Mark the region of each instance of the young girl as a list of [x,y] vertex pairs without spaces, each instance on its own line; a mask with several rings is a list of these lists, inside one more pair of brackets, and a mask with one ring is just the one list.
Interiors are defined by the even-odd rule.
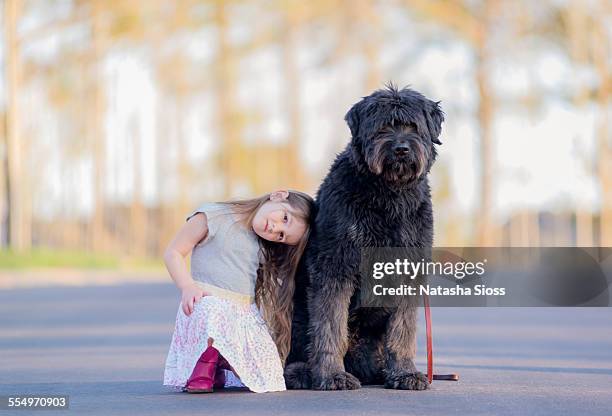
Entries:
[[[164,385],[179,387],[190,393],[212,392],[213,388],[237,384],[229,379],[239,378],[238,385],[244,385],[254,392],[283,391],[285,387],[282,368],[290,347],[292,305],[295,271],[306,244],[310,228],[309,220],[313,204],[312,198],[302,192],[281,190],[256,199],[218,203],[205,204],[190,215],[165,252],[164,260],[171,277],[182,292],[181,303],[177,315],[175,329],[165,367]],[[188,271],[184,258],[191,252],[191,275]]]

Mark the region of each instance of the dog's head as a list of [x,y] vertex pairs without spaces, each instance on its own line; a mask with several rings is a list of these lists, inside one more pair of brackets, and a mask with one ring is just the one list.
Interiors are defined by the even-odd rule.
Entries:
[[356,163],[366,165],[368,170],[388,181],[409,183],[417,180],[428,173],[435,160],[437,153],[434,145],[440,145],[439,137],[444,116],[438,102],[431,101],[418,92],[407,88],[399,90],[390,83],[386,89],[376,91],[355,104],[344,117],[352,133],[352,156]]

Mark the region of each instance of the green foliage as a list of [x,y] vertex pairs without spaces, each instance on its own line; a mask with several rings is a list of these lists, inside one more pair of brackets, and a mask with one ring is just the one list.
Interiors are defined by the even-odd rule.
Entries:
[[0,269],[26,269],[49,268],[70,268],[93,269],[155,269],[161,267],[161,261],[153,259],[130,259],[127,262],[115,256],[73,251],[63,251],[43,249],[36,249],[29,252],[19,253],[8,250],[0,250]]

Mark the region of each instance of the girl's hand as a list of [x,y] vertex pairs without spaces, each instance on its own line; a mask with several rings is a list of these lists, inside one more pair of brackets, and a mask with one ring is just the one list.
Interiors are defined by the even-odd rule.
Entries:
[[209,295],[194,282],[183,288],[182,293],[181,304],[183,312],[188,316],[193,312],[194,306],[196,302],[200,300],[204,296]]

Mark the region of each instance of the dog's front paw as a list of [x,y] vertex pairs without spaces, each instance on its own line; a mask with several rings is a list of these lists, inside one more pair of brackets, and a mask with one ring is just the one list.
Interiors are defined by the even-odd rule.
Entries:
[[359,389],[361,386],[359,379],[350,373],[343,371],[339,371],[322,377],[317,377],[313,385],[313,389],[318,390],[352,390]]
[[429,383],[427,377],[423,373],[419,372],[413,373],[402,373],[390,375],[386,377],[385,384],[385,388],[391,389],[412,390],[425,390],[429,388]]

